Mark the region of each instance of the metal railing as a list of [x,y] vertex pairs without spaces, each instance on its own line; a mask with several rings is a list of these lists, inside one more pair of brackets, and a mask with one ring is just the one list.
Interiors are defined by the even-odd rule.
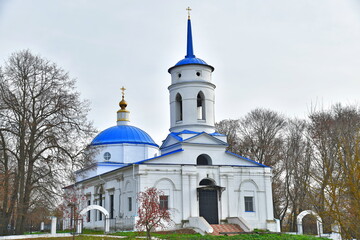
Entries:
[[135,222],[135,218],[133,217],[126,217],[122,218],[117,218],[109,219],[110,223],[110,231],[129,231],[134,230]]

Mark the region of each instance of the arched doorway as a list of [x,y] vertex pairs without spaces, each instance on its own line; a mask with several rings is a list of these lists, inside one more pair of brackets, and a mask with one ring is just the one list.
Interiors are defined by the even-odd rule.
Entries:
[[198,197],[199,205],[199,216],[204,217],[205,220],[210,224],[218,224],[219,222],[218,211],[218,204],[221,194],[221,193],[225,188],[217,186],[216,185],[214,181],[210,179],[204,179],[199,182],[200,187],[197,188]]
[[318,236],[321,236],[323,233],[322,219],[321,218],[317,213],[311,210],[304,210],[306,211],[302,211],[297,217],[297,234],[303,234],[303,230],[302,221],[305,216],[309,214],[310,214],[316,217],[317,227],[317,232]]
[[[110,231],[109,213],[106,209],[98,205],[90,205],[86,207],[79,213],[82,216],[84,216],[88,211],[93,210],[99,210],[103,215],[104,213],[105,219],[105,225],[104,230],[106,233]],[[80,222],[77,227],[77,233],[81,233],[82,231],[82,222]]]

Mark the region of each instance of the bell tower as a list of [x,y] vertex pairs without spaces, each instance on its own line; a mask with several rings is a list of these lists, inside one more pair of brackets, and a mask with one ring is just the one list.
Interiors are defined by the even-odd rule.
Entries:
[[187,53],[184,59],[181,60],[168,70],[171,75],[171,84],[168,88],[170,93],[170,117],[171,121],[170,128],[170,132],[180,132],[184,130],[188,130],[198,132],[202,132],[213,133],[215,130],[214,108],[215,100],[215,86],[212,82],[212,74],[214,68],[201,59],[194,56],[190,14],[190,8],[186,8],[189,11],[187,25]]

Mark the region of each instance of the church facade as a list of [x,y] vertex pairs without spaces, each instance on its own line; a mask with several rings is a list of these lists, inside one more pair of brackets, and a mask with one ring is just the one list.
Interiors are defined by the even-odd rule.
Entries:
[[[169,228],[191,227],[203,232],[211,232],[211,224],[218,224],[226,222],[238,224],[246,231],[256,228],[277,231],[278,225],[273,216],[271,180],[272,176],[271,168],[228,151],[226,136],[215,131],[215,86],[212,81],[213,67],[194,55],[192,39],[191,21],[189,16],[187,32],[187,55],[167,71],[171,74],[171,83],[169,87],[170,111],[170,133],[159,147],[146,132],[130,124],[127,103],[124,98],[124,91],[120,105],[120,109],[117,113],[117,125],[104,130],[96,136],[90,145],[95,151],[96,167],[77,171],[77,182],[73,185],[81,189],[85,197],[85,205],[100,205],[108,211],[111,224],[119,229],[134,229],[138,207],[137,194],[149,187],[155,187],[163,192],[160,201],[161,205],[169,209],[171,213],[172,223]],[[84,228],[104,228],[105,218],[98,210],[92,210],[83,215],[83,224]]]

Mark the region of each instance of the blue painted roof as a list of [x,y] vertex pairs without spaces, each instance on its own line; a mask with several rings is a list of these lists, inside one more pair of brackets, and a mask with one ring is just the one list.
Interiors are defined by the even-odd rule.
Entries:
[[133,126],[127,125],[121,125],[117,126],[111,127],[103,131],[96,136],[91,143],[91,145],[95,145],[116,144],[122,143],[139,144],[145,144],[154,146],[158,147],[158,146],[148,134],[144,131],[139,128]]
[[195,58],[185,58],[181,60],[177,63],[174,65],[177,66],[189,64],[193,64],[208,65],[204,60],[194,57]]
[[272,168],[270,167],[260,163],[253,160],[239,155],[231,152],[230,151],[226,151],[226,153],[227,153],[234,156],[245,160],[253,163],[261,167],[263,167]]
[[[204,133],[206,132],[202,131],[204,132],[199,132],[188,130],[184,130],[180,132],[171,132],[170,134],[178,136],[178,135],[185,134],[198,134],[196,135]],[[206,133],[212,136],[226,136],[226,135],[216,132],[212,132],[214,133]]]
[[170,72],[171,69],[178,66],[193,64],[198,65],[204,65],[210,67],[212,70],[213,72],[214,68],[213,67],[209,65],[203,60],[199,58],[195,58],[197,57],[194,55],[192,38],[191,21],[192,20],[188,19],[187,30],[187,53],[184,59],[183,59],[178,62],[172,67],[168,70]]
[[[180,132],[170,132],[168,136],[163,142],[163,143],[160,148],[161,149],[166,149],[163,147],[166,140],[170,136],[171,136],[180,142],[182,142],[189,139],[196,137],[202,134],[207,134],[211,136],[226,136],[226,135],[216,132],[211,133],[207,133],[203,131],[204,132],[199,132],[188,130],[184,130]],[[194,134],[194,136],[184,139],[181,137],[179,136],[182,134]],[[175,144],[170,145],[165,148],[167,148],[179,143],[175,143]],[[225,144],[223,145],[227,145],[229,144]],[[221,141],[220,139],[219,141]]]

